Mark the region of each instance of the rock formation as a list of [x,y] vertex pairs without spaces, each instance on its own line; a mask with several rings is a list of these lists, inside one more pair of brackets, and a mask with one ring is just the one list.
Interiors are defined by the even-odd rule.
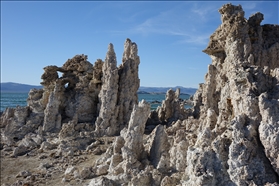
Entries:
[[99,95],[100,103],[100,107],[99,116],[96,122],[96,135],[100,136],[107,135],[111,136],[119,134],[121,129],[128,125],[131,113],[134,105],[138,103],[137,91],[139,87],[138,69],[139,61],[138,51],[136,43],[131,42],[131,40],[127,39],[124,45],[124,51],[123,55],[122,64],[117,68],[116,56],[112,44],[110,44],[104,64],[103,73],[102,83],[102,87],[101,91]]
[[117,103],[118,85],[119,78],[117,66],[116,56],[112,44],[110,44],[108,50],[105,61],[103,67],[102,89],[99,96],[100,102],[100,108],[99,115],[96,121],[96,132],[101,136],[105,134],[108,134],[113,135],[118,129],[119,131],[117,124],[117,118],[119,110],[119,109],[116,104]]
[[[136,174],[140,169],[144,165],[141,165],[141,161],[146,158],[147,154],[145,153],[143,143],[143,139],[145,124],[147,120],[150,110],[150,105],[143,100],[140,104],[134,106],[129,122],[128,128],[123,128],[120,134],[115,140],[111,148],[106,151],[105,156],[98,160],[94,168],[93,167],[93,172],[96,172],[96,175],[104,175],[108,174],[113,180],[113,182],[122,183],[128,182],[130,178],[136,176]],[[100,178],[96,178],[91,181],[91,185],[95,185]]]
[[[208,72],[205,78],[205,84],[201,84],[199,89],[194,97],[195,104],[193,112],[194,120],[199,126],[196,133],[197,137],[194,145],[188,148],[187,155],[187,167],[185,170],[182,181],[185,185],[194,185],[198,183],[200,185],[247,185],[251,184],[264,185],[268,183],[278,182],[278,173],[274,157],[278,147],[278,143],[268,138],[263,139],[269,132],[271,128],[265,125],[271,125],[276,128],[278,124],[278,117],[271,121],[264,119],[274,114],[278,108],[276,101],[278,102],[278,77],[274,72],[278,70],[279,65],[278,61],[279,45],[278,25],[265,25],[261,26],[260,23],[263,19],[263,15],[260,13],[253,14],[247,21],[244,17],[244,12],[240,6],[235,6],[228,4],[222,7],[219,11],[222,16],[222,25],[211,35],[208,47],[203,51],[212,57],[212,63],[208,68]],[[269,109],[274,108],[274,112],[269,110],[266,105],[271,102]],[[270,135],[277,136],[274,130]],[[262,106],[264,97],[265,106]],[[266,95],[271,95],[268,99]]]
[[151,128],[152,130],[154,129],[156,125],[160,124],[169,125],[173,122],[180,120],[186,119],[190,114],[191,112],[184,107],[184,102],[180,100],[179,95],[180,97],[180,89],[178,88],[175,92],[171,89],[168,90],[166,94],[166,98],[167,99],[163,100],[162,105],[158,107],[155,111],[151,111],[146,126],[147,124],[147,130]]
[[[62,67],[52,66],[48,66],[44,68],[45,72],[42,76],[42,80],[43,90],[32,89],[27,100],[28,106],[24,108],[7,109],[1,117],[2,122],[1,127],[5,127],[4,132],[4,138],[11,140],[15,139],[19,140],[29,133],[39,129],[44,133],[58,133],[65,130],[70,122],[74,125],[81,123],[89,123],[96,128],[95,135],[97,136],[110,135],[108,136],[119,134],[120,130],[128,125],[129,119],[133,106],[138,103],[137,91],[139,86],[138,70],[139,60],[137,53],[137,45],[127,38],[124,47],[124,51],[122,64],[117,68],[116,57],[112,44],[110,44],[105,62],[99,59],[92,65],[87,59],[87,55],[77,55],[73,58],[66,61]],[[62,73],[61,77],[58,76],[58,72]]]
[[[40,83],[44,86],[41,90],[33,89],[29,92],[27,103],[28,107],[7,108],[1,116],[1,148],[5,151],[13,151],[12,157],[33,153],[36,148],[41,152],[55,150],[67,156],[72,156],[77,152],[81,150],[87,152],[92,150],[92,154],[101,154],[105,151],[95,144],[97,137],[118,135],[123,128],[128,127],[129,122],[136,125],[141,121],[142,126],[140,131],[144,131],[144,127],[146,122],[141,112],[132,117],[135,121],[130,120],[133,109],[138,103],[137,91],[139,87],[138,69],[139,59],[137,45],[128,38],[124,45],[124,52],[121,66],[117,67],[116,56],[114,52],[113,45],[109,44],[107,55],[104,63],[100,58],[93,65],[89,62],[86,55],[77,55],[72,58],[67,60],[62,67],[52,66],[48,66],[44,68],[44,73],[41,77],[43,81]],[[81,177],[90,177],[91,173],[90,174],[84,170],[84,175],[90,175]],[[148,115],[150,108],[145,107],[145,112]],[[103,174],[105,167],[99,170],[99,174]],[[134,149],[139,142],[135,141],[135,145],[129,148]],[[70,171],[65,178],[66,181],[69,176],[73,173]],[[139,132],[135,125],[135,132]],[[58,72],[63,74],[59,77]]]
[[[278,25],[259,25],[263,19],[262,13],[257,13],[246,20],[241,6],[234,6],[228,3],[219,10],[222,16],[222,25],[212,34],[208,47],[204,50],[212,59],[212,63],[208,68],[208,72],[205,77],[205,83],[201,84],[193,99],[194,105],[192,110],[184,110],[179,104],[178,99],[179,91],[175,92],[171,90],[167,91],[166,99],[158,109],[150,114],[148,124],[158,125],[144,142],[147,157],[138,164],[137,175],[132,176],[127,185],[265,185],[278,183],[278,135],[278,103],[279,93],[278,89],[279,47],[279,29]],[[117,185],[122,183],[108,172],[106,178]],[[168,128],[164,129],[161,124],[167,124]],[[127,161],[122,157],[119,161]]]
[[[50,152],[49,156],[58,159],[59,167],[54,164],[42,163],[38,169],[42,171],[53,170],[63,172],[63,183],[68,182],[80,185],[86,180],[89,185],[100,186],[111,185],[278,185],[279,181],[279,36],[279,25],[259,25],[264,18],[262,13],[253,14],[247,21],[241,6],[226,4],[219,9],[222,23],[210,37],[210,41],[204,52],[210,56],[212,61],[205,76],[205,83],[201,84],[193,97],[193,109],[185,109],[179,100],[179,91],[169,90],[161,106],[155,111],[150,112],[150,105],[144,101],[138,102],[136,91],[139,87],[138,70],[139,61],[136,44],[127,39],[124,46],[124,52],[121,65],[117,67],[116,56],[112,44],[110,44],[105,61],[99,60],[93,65],[88,62],[86,55],[78,55],[68,61],[61,67],[51,66],[45,67],[45,72],[42,76],[44,88],[40,90],[30,90],[27,107],[8,108],[1,116],[1,125],[2,132],[1,153],[9,154],[13,157],[39,153]],[[27,180],[40,179],[31,171],[22,171],[17,175]],[[87,167],[76,162],[87,161],[82,159],[85,155],[96,162]],[[40,159],[45,159],[45,155],[38,155]],[[62,77],[58,77],[58,71],[63,73]],[[145,130],[151,133],[144,134]]]

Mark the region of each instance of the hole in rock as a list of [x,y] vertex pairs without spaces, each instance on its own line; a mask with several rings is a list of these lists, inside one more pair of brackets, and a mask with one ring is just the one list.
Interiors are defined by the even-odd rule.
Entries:
[[58,75],[58,78],[61,78],[63,74],[62,72],[57,71]]

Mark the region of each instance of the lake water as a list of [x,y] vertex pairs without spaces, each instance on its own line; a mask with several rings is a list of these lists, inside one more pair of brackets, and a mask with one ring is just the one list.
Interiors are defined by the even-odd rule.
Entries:
[[[3,111],[7,108],[5,107],[11,107],[13,108],[17,106],[27,106],[27,102],[26,101],[28,97],[28,93],[1,93],[1,111]],[[157,101],[160,102],[165,99],[165,94],[138,94],[139,101],[141,101],[143,99],[150,103],[152,104],[151,105],[151,109],[153,110],[157,108],[157,107],[161,105],[161,103],[152,103],[153,102]],[[189,98],[189,95],[180,95],[180,98],[184,100]],[[186,108],[190,108],[190,106],[186,105],[185,106]]]
[[21,106],[26,106],[27,104],[28,93],[2,93],[1,91],[1,111],[3,111],[7,108],[5,107],[13,107],[11,108],[18,106],[18,105]]
[[[165,100],[165,94],[138,94],[138,98],[140,102],[143,99],[148,102],[152,104],[151,105],[151,110],[155,110],[158,106],[161,106],[161,103],[163,100]],[[189,95],[183,95],[185,94],[181,95],[180,94],[180,98],[184,100],[189,99]],[[192,106],[186,105],[185,104],[185,108],[189,108]],[[152,103],[153,102],[157,102],[155,101],[161,102],[159,103]]]

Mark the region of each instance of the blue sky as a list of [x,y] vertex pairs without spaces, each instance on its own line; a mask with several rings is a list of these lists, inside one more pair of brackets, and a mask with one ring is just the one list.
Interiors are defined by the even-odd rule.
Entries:
[[[109,43],[113,43],[119,65],[121,63],[125,39],[129,38],[138,45],[138,53],[140,57],[139,75],[142,86],[164,87],[175,86],[193,87],[197,88],[199,83],[203,83],[207,68],[211,61],[210,57],[201,51],[206,48],[210,36],[221,23],[218,9],[227,1],[155,1],[151,2],[145,1],[113,1],[109,2],[87,1],[81,2],[69,1],[47,1],[41,2],[35,1],[15,2],[1,1],[1,82],[14,82],[35,85],[40,85],[43,67],[50,65],[62,66],[67,60],[78,54],[88,54],[88,59],[92,64],[99,58],[104,60]],[[231,1],[236,5],[241,4],[245,12],[245,18],[256,12],[261,12],[265,15],[263,23],[278,24],[278,1],[267,1]]]

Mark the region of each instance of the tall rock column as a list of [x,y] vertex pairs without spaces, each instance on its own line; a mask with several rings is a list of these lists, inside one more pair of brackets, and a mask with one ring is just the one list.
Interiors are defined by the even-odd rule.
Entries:
[[138,66],[140,62],[139,56],[137,55],[138,53],[138,49],[136,43],[132,42],[130,39],[126,39],[124,46],[124,51],[122,60],[122,64],[119,67],[119,87],[118,100],[119,112],[118,121],[120,125],[120,130],[127,126],[130,118],[131,113],[135,104],[138,104],[138,100],[137,91],[139,87],[140,83],[140,81],[138,75]]
[[138,100],[137,91],[139,87],[138,68],[139,62],[140,64],[138,53],[137,45],[129,39],[126,39],[124,46],[124,51],[123,56],[122,63],[118,68],[116,62],[116,56],[111,43],[109,47],[106,58],[103,68],[102,87],[99,96],[99,115],[95,123],[96,125],[96,135],[99,136],[107,135],[110,136],[114,135],[118,135],[123,128],[128,126],[130,118],[134,105],[138,105]]
[[61,98],[63,95],[64,88],[62,84],[61,86],[61,80],[59,79],[57,79],[55,83],[55,87],[53,91],[52,93],[51,91],[48,101],[48,103],[45,110],[44,111],[45,116],[44,119],[43,127],[43,131],[48,132],[52,132],[61,128],[61,120],[62,118],[60,113],[59,112],[59,107],[61,103]]
[[113,46],[112,44],[109,44],[108,50],[104,64],[102,69],[103,73],[102,82],[102,86],[101,90],[99,94],[99,102],[100,108],[99,115],[96,120],[95,125],[96,125],[96,129],[95,131],[97,136],[109,135],[113,135],[119,131],[119,125],[117,122],[117,118],[119,110],[117,106],[116,107],[117,101],[118,87],[119,77],[118,73],[116,57]]
[[[115,140],[111,147],[107,149],[106,153],[99,159],[95,163],[95,165],[92,169],[96,176],[100,176],[100,172],[103,172],[102,176],[110,182],[115,183],[112,185],[125,185],[128,183],[127,185],[151,185],[149,181],[151,181],[144,176],[140,176],[144,173],[142,171],[146,162],[147,154],[144,147],[144,132],[145,124],[147,120],[150,110],[150,104],[143,100],[134,106],[129,121],[128,126],[121,130],[120,135]],[[95,183],[101,178],[97,177],[92,179],[89,185],[100,185]],[[136,180],[137,184],[131,184],[137,175],[142,178],[141,181],[137,181]],[[150,174],[148,174],[147,178],[150,178]],[[104,185],[109,185],[107,184],[101,184]]]
[[149,114],[150,109],[150,105],[144,100],[142,100],[138,105],[134,105],[133,111],[132,111],[127,131],[124,135],[123,137],[125,141],[124,146],[122,149],[123,158],[124,160],[128,160],[128,163],[133,164],[137,161],[140,161],[142,157],[143,151],[144,153],[143,139],[145,124]]
[[[208,72],[205,77],[205,83],[201,85],[194,98],[195,102],[194,109],[194,116],[197,120],[198,127],[195,145],[188,148],[187,153],[187,165],[181,182],[186,185],[264,185],[267,183],[275,183],[278,179],[278,175],[274,170],[278,171],[278,163],[276,162],[278,151],[278,143],[276,139],[278,134],[274,129],[278,127],[277,107],[278,91],[274,91],[274,86],[279,83],[272,75],[273,68],[277,68],[278,62],[278,26],[269,26],[267,25],[259,26],[264,17],[259,13],[254,14],[247,20],[244,15],[241,5],[237,6],[227,4],[218,9],[221,15],[222,23],[210,37],[210,41],[208,46],[203,52],[207,53],[212,58],[212,63],[208,67]],[[267,35],[272,36],[270,39],[261,39]],[[265,59],[262,58],[263,54]]]

